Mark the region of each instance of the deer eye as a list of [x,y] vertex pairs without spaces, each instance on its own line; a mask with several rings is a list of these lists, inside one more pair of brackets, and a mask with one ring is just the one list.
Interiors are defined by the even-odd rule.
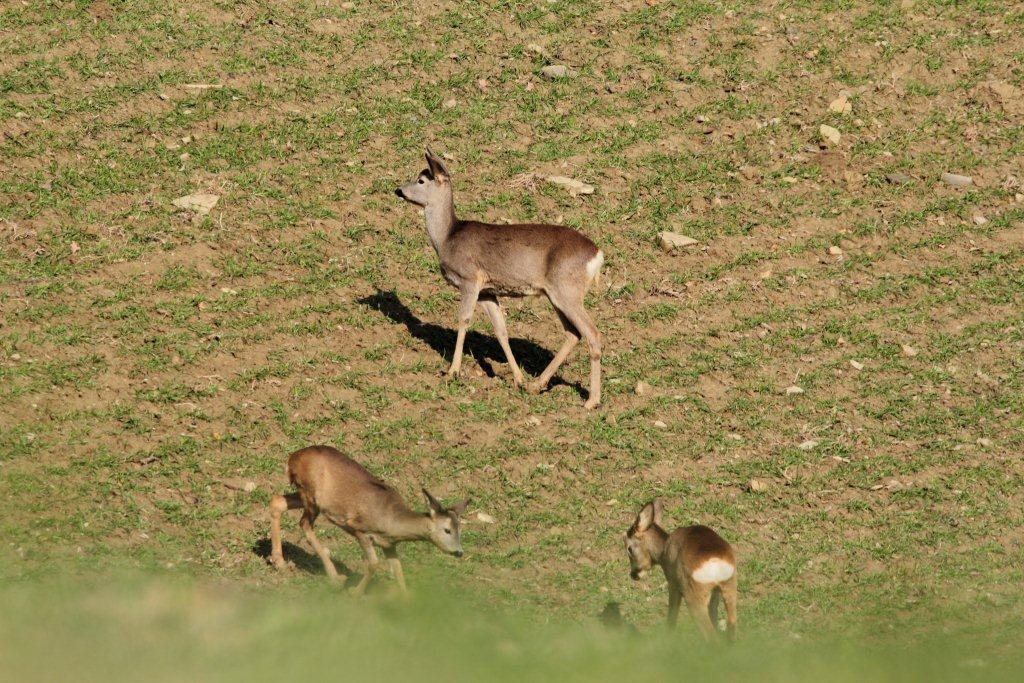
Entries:
[[418,184],[424,184],[425,181],[422,177],[418,179]]
[[445,533],[450,535],[452,532],[453,531],[449,528],[446,528],[444,529]]

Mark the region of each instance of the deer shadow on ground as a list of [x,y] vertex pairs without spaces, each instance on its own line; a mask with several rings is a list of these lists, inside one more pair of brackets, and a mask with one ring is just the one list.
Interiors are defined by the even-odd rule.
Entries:
[[[300,571],[310,574],[326,575],[319,557],[292,543],[283,540],[282,550],[286,562]],[[354,571],[345,564],[332,559],[336,569],[340,575],[344,576],[344,587],[348,588],[353,586],[361,580],[362,574]],[[265,538],[256,542],[252,548],[253,553],[269,563],[271,548],[271,543],[269,539]]]
[[[403,303],[393,291],[377,290],[376,294],[359,299],[360,303],[381,313],[396,323],[404,325],[412,336],[426,343],[446,361],[451,361],[457,334],[456,329],[423,322]],[[507,360],[495,337],[470,330],[466,336],[464,350],[471,355],[488,377],[497,377],[491,361],[505,364]],[[517,362],[524,373],[537,377],[555,356],[552,352],[527,339],[510,337],[509,344]],[[562,384],[569,386],[583,396],[586,392],[579,383],[569,383],[557,375],[550,382],[551,387]]]
[[605,604],[603,611],[597,615],[601,623],[607,628],[627,633],[633,635],[638,633],[637,627],[631,623],[625,620],[621,612],[621,604],[614,601],[610,601]]

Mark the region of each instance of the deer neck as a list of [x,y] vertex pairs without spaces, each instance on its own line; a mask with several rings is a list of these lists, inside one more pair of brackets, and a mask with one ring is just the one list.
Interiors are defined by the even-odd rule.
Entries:
[[448,238],[455,223],[455,216],[453,198],[450,191],[442,200],[425,207],[425,213],[428,236],[435,251],[440,254],[441,248]]
[[644,537],[645,543],[654,563],[664,566],[665,554],[668,538],[668,534],[660,526],[652,526],[648,533]]
[[429,515],[417,513],[410,510],[404,510],[394,516],[388,525],[387,534],[392,541],[406,541],[428,539],[430,535],[430,520]]

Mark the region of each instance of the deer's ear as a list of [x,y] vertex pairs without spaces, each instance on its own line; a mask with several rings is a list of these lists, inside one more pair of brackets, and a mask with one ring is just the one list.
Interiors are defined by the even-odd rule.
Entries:
[[449,509],[449,511],[454,513],[459,516],[463,515],[468,507],[470,500],[466,499],[452,505]]
[[428,148],[426,150],[425,157],[431,174],[436,178],[448,178],[448,172],[442,160]]
[[661,527],[663,526],[662,521],[662,504],[660,499],[654,499],[651,503],[653,510],[653,521],[654,525]]
[[655,522],[655,503],[652,502],[645,505],[641,510],[634,525],[638,532],[642,533],[647,531]]
[[435,517],[444,511],[440,503],[423,487],[422,491],[427,502],[430,516]]

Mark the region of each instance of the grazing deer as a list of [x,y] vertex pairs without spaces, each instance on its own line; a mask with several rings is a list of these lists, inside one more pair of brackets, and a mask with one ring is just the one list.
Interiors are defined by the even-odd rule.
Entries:
[[660,564],[668,581],[669,598],[668,621],[671,628],[676,624],[681,598],[685,600],[705,639],[712,640],[717,634],[717,612],[719,600],[724,600],[727,620],[727,633],[730,640],[735,640],[737,616],[737,577],[735,557],[731,545],[709,527],[698,525],[679,528],[669,535],[661,526],[661,505],[656,499],[643,507],[625,537],[625,545],[631,566],[631,579],[638,580],[645,576],[654,564]]
[[282,549],[280,522],[282,513],[290,509],[303,508],[300,526],[320,559],[329,578],[337,581],[338,575],[329,552],[315,536],[314,523],[320,514],[356,538],[364,553],[366,562],[365,574],[353,591],[358,595],[363,593],[378,565],[375,546],[380,547],[401,590],[407,589],[395,546],[401,541],[429,540],[444,552],[462,557],[460,519],[468,504],[468,499],[445,509],[430,493],[423,489],[429,510],[426,514],[412,511],[393,488],[371,474],[355,461],[330,446],[312,446],[295,451],[288,458],[287,471],[291,484],[297,488],[297,492],[273,496],[271,500],[271,563],[280,569],[285,566]]
[[510,366],[515,386],[522,387],[524,379],[510,348],[504,315],[498,300],[499,296],[523,297],[545,294],[554,307],[567,334],[564,344],[534,384],[527,388],[532,394],[542,391],[582,337],[586,339],[590,355],[590,393],[584,407],[594,409],[601,401],[601,337],[584,306],[586,291],[599,277],[604,255],[590,239],[569,227],[542,224],[498,225],[456,219],[454,210],[452,180],[442,160],[427,149],[426,159],[428,166],[411,182],[395,190],[397,196],[424,209],[429,239],[439,258],[443,277],[461,291],[461,301],[458,312],[458,332],[449,377],[460,372],[465,336],[478,302],[485,311]]

